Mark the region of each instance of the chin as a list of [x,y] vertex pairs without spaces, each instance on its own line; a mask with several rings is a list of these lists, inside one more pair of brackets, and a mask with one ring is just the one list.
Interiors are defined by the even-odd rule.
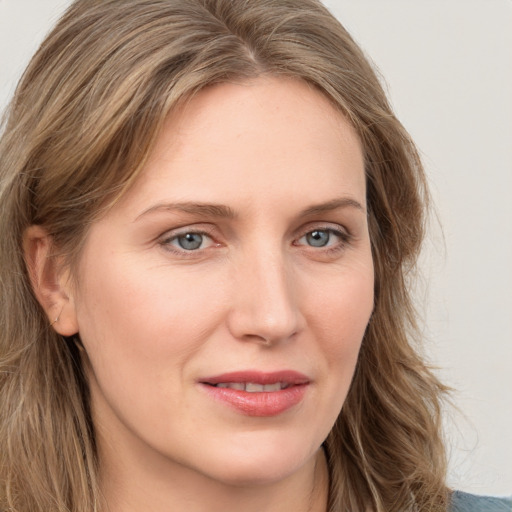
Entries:
[[227,450],[223,451],[222,455],[211,453],[211,461],[205,474],[218,481],[222,481],[226,484],[240,487],[251,486],[270,485],[279,482],[296,473],[308,464],[314,460],[320,446],[307,450],[307,445],[303,440],[295,443],[290,439],[278,442],[266,443],[257,443],[254,439],[246,443],[242,441],[234,442]]

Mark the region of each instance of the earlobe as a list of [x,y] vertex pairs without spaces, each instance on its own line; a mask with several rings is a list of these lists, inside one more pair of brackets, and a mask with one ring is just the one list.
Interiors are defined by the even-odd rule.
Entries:
[[36,297],[48,316],[49,323],[55,331],[64,336],[72,336],[78,332],[78,327],[74,300],[68,271],[64,266],[61,258],[56,257],[51,254],[52,246],[52,238],[42,226],[33,225],[26,229],[23,239],[24,256],[31,284]]

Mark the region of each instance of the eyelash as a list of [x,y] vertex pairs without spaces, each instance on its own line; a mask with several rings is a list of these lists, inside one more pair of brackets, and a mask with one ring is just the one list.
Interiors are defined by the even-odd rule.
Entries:
[[[307,248],[304,250],[311,250],[328,255],[333,255],[346,249],[346,247],[351,241],[352,237],[347,231],[327,226],[317,226],[304,232],[299,237],[294,240],[293,245]],[[198,229],[187,229],[176,233],[173,233],[169,236],[165,236],[159,243],[165,250],[178,256],[187,258],[193,258],[198,256],[211,247],[218,247],[222,244],[216,243],[211,233],[206,230]],[[204,238],[211,240],[211,244],[205,248],[189,249],[179,248],[171,244],[186,235],[199,235]],[[300,240],[316,232],[327,233],[329,237],[326,245],[317,247],[307,244],[299,244]],[[339,237],[339,242],[331,243],[332,236]]]

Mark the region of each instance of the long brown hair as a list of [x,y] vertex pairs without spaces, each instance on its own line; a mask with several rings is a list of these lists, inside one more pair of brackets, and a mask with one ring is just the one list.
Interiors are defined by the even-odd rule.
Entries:
[[392,111],[372,67],[346,31],[318,0],[78,0],[72,5],[39,49],[21,80],[9,110],[0,144],[0,373],[0,508],[23,512],[56,511],[90,512],[100,509],[94,431],[89,410],[87,385],[75,343],[55,334],[31,290],[21,246],[24,231],[32,224],[42,225],[52,237],[55,251],[74,263],[89,225],[130,186],[140,171],[166,116],[177,104],[209,84],[254,78],[263,74],[301,79],[321,91],[354,126],[362,142],[366,166],[370,233],[376,275],[374,312],[366,332],[350,393],[325,445],[330,471],[329,511],[446,511],[445,456],[440,430],[440,400],[445,391],[415,350],[415,316],[408,285],[422,241],[427,194],[423,170],[414,145]]

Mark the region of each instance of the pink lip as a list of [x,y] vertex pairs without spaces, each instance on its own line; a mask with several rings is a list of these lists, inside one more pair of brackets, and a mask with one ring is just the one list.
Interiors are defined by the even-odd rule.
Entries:
[[[204,391],[214,399],[224,403],[245,415],[249,416],[266,417],[279,415],[302,401],[310,382],[307,376],[298,372],[290,370],[271,372],[248,371],[232,372],[201,379],[199,383]],[[242,390],[215,387],[215,384],[224,383],[253,383],[262,385],[280,382],[288,384],[287,388],[276,391],[265,392],[249,392]]]

